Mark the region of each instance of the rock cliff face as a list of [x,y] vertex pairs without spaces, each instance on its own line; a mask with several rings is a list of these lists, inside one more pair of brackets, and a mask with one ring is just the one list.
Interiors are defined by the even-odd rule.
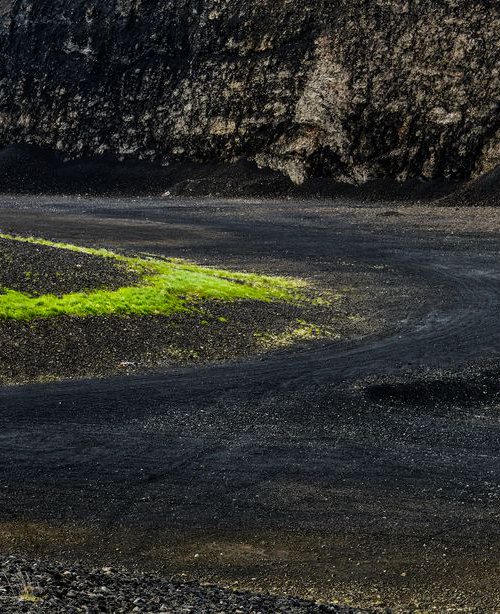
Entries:
[[110,153],[126,158],[167,162],[233,161],[239,158],[254,159],[260,166],[282,171],[298,184],[308,177],[323,176],[349,182],[361,182],[373,178],[447,177],[457,179],[485,172],[500,164],[500,4],[491,0],[0,0],[0,146],[25,142],[57,149],[70,159]]

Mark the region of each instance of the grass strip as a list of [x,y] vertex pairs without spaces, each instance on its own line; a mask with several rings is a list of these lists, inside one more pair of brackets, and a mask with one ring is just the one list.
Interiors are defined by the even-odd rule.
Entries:
[[141,281],[139,285],[124,287],[114,290],[100,290],[70,293],[59,296],[52,294],[33,296],[7,288],[0,290],[0,319],[27,320],[67,315],[80,317],[114,315],[167,315],[193,308],[202,300],[218,300],[227,301],[244,300],[297,302],[306,300],[303,292],[308,283],[300,279],[268,276],[202,267],[179,259],[160,259],[156,257],[129,257],[104,249],[97,249],[50,241],[32,237],[21,237],[0,232],[0,239],[30,243],[102,257],[114,259],[130,270],[140,275]]

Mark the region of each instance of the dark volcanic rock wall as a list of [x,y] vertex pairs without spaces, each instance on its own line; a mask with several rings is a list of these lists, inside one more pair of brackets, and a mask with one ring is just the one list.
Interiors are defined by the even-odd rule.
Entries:
[[497,1],[471,0],[0,0],[0,146],[23,141],[53,148],[75,158],[110,152],[125,157],[156,160],[229,161],[241,157],[256,159],[259,165],[283,171],[298,183],[308,176],[327,176],[351,182],[377,177],[407,178],[412,176],[464,178],[490,169],[500,162],[500,7]]

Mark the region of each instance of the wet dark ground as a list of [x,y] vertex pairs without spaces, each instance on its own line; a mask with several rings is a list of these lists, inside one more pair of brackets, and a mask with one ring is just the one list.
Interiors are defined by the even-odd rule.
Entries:
[[112,200],[25,196],[1,198],[0,229],[85,244],[191,258],[201,263],[314,278],[333,287],[348,282],[362,298],[356,306],[378,325],[361,339],[318,344],[253,360],[170,370],[149,375],[1,389],[0,394],[0,547],[5,551],[127,565],[242,588],[323,599],[332,602],[415,610],[494,612],[500,606],[499,559],[500,531],[500,436],[498,377],[500,263],[498,257],[500,215],[494,207],[475,210],[392,203],[359,206],[355,201],[301,202]]

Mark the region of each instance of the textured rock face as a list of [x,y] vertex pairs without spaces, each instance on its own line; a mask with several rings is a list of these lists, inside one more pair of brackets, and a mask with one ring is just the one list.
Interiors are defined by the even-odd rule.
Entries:
[[57,149],[74,158],[110,152],[124,157],[162,161],[230,161],[242,157],[256,160],[259,165],[282,171],[298,183],[311,176],[325,176],[354,183],[378,177],[405,179],[414,176],[464,178],[490,170],[500,162],[500,7],[496,1],[478,0],[51,0],[0,0],[0,146],[24,141]]

